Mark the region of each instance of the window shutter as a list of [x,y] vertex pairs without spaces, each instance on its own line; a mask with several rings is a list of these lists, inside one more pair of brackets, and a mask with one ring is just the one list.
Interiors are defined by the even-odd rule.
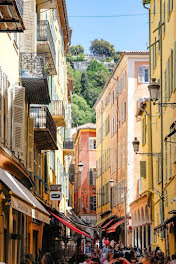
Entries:
[[11,136],[11,104],[11,93],[10,89],[8,89],[9,86],[7,76],[4,72],[3,77],[3,86],[4,94],[5,110],[5,146],[8,148],[12,147],[11,146],[10,142]]
[[93,150],[93,139],[91,138],[89,138],[89,149],[92,150]]
[[146,178],[146,161],[140,161],[140,177],[143,178],[141,177]]
[[119,81],[117,81],[116,86],[116,98],[120,93],[120,86]]
[[142,179],[143,178],[139,177],[139,195],[141,195],[142,191]]
[[32,53],[36,53],[36,46],[37,48],[36,41],[36,27],[37,29],[36,20],[36,8],[35,1],[24,1],[23,10],[23,18],[25,29],[26,30],[22,33],[24,34],[20,34],[20,44],[21,52]]
[[30,117],[28,119],[28,150],[27,161],[27,165],[28,171],[33,172],[34,158],[34,119]]
[[167,101],[167,68],[164,73],[165,79],[165,89],[164,100],[165,104]]
[[92,186],[93,184],[93,169],[91,167],[89,170],[89,185]]
[[18,86],[14,86],[13,93],[13,140],[12,144],[13,150],[20,153],[24,151],[24,134],[25,128],[24,130],[25,111],[25,88],[23,87]]
[[138,67],[138,81],[139,83],[143,83],[144,81],[144,68],[145,67],[142,66]]
[[3,144],[4,142],[4,95],[3,80],[2,70],[0,66],[0,144]]

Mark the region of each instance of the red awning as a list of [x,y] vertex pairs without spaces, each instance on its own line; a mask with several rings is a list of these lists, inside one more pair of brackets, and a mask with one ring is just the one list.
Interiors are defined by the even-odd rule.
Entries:
[[87,237],[91,237],[91,236],[83,231],[82,231],[79,229],[75,227],[75,226],[68,222],[63,219],[57,215],[56,215],[50,211],[51,215],[53,216],[62,223],[70,229],[78,233]]
[[102,228],[102,231],[105,231],[107,226],[111,224],[114,219],[109,220]]
[[107,232],[105,233],[109,233],[116,232],[116,228],[120,225],[124,223],[125,220],[124,219],[117,222],[105,231]]
[[107,217],[104,219],[105,220],[101,222],[98,226],[99,227],[100,227],[107,221],[109,217]]

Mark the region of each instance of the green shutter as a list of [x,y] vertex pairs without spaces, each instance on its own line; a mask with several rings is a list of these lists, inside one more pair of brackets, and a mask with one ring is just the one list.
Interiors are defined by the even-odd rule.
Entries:
[[140,161],[140,177],[146,178],[146,161]]

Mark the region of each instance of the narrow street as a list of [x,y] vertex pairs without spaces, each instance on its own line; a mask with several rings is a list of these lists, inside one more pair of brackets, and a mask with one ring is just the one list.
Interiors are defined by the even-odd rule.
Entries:
[[133,263],[154,264],[176,264],[176,32],[176,0],[128,0],[122,1],[106,0],[0,0],[0,264],[88,264],[92,263],[103,264],[129,264]]

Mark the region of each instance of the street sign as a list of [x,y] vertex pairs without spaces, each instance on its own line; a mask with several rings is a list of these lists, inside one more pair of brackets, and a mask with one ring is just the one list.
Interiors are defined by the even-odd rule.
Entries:
[[50,186],[50,191],[57,191],[62,192],[62,185],[60,184],[53,184],[51,185]]
[[62,195],[62,193],[58,191],[51,191],[50,194],[50,200],[53,201],[61,201]]

